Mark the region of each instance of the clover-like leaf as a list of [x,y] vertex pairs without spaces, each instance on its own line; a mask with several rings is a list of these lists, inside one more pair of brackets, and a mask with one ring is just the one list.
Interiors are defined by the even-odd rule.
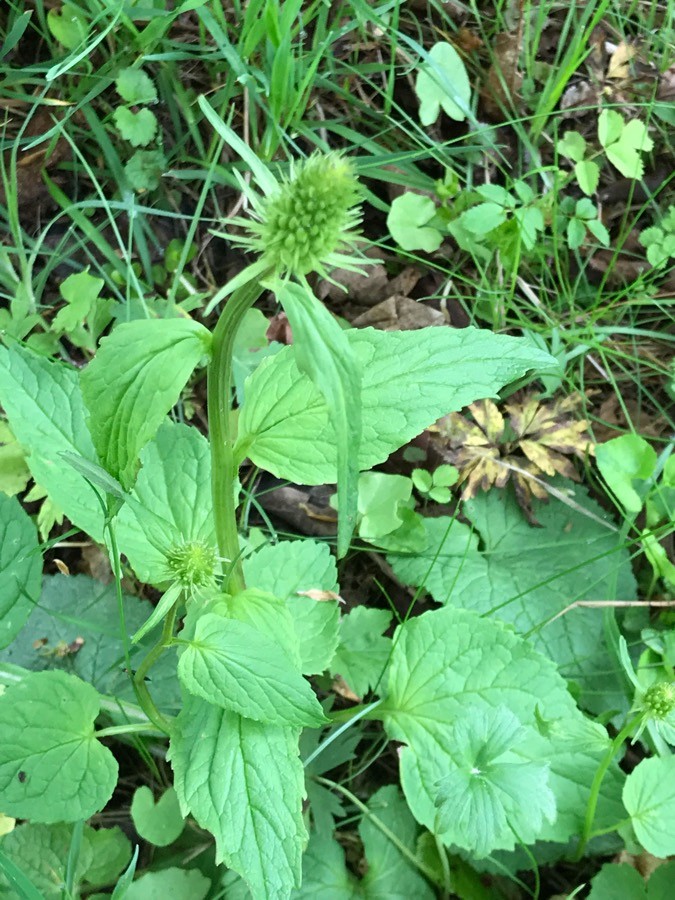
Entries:
[[157,101],[157,92],[154,84],[146,72],[141,69],[130,67],[120,71],[115,81],[115,86],[118,94],[126,103],[133,105],[151,103]]
[[609,161],[627,178],[641,178],[644,172],[644,166],[640,153],[653,150],[653,141],[648,135],[646,124],[634,119],[626,123],[622,115],[614,110],[604,109],[600,115],[598,121],[598,136]]
[[407,251],[423,250],[428,253],[435,252],[441,245],[443,238],[442,233],[435,227],[429,224],[436,214],[436,206],[431,198],[411,192],[407,192],[393,200],[387,219],[387,226],[392,236],[401,248]]
[[119,107],[114,114],[114,122],[122,137],[136,147],[145,146],[151,142],[156,133],[158,124],[157,119],[153,112],[144,108],[135,112],[126,107]]
[[465,65],[455,48],[450,43],[440,42],[431,47],[427,60],[421,63],[415,86],[415,91],[420,102],[419,114],[421,125],[428,126],[435,122],[442,108],[449,117],[457,121],[463,121],[466,117],[471,94],[471,88]]

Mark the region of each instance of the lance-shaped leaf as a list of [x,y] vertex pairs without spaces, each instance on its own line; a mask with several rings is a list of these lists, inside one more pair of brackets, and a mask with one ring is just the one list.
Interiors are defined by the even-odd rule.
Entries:
[[200,324],[188,319],[164,319],[160,320],[139,320],[119,325],[110,335],[102,340],[97,354],[81,375],[82,394],[89,413],[89,427],[96,450],[104,467],[127,488],[133,483],[140,450],[154,435],[168,412],[177,401],[192,371],[209,351],[211,334]]
[[298,754],[298,729],[258,723],[186,694],[184,704],[171,737],[169,755],[175,775],[175,785],[184,815],[191,813],[199,824],[215,836],[218,862],[223,861],[247,881],[254,897],[270,899],[289,896],[292,888],[300,883],[302,850],[307,836],[303,821],[304,773]]

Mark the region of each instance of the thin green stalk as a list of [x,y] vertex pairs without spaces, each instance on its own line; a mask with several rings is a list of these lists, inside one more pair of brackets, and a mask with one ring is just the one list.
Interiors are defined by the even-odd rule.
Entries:
[[177,609],[177,602],[165,617],[161,636],[156,645],[150,650],[141,663],[134,676],[134,687],[139,703],[151,722],[161,731],[166,734],[170,733],[171,725],[170,720],[159,711],[155,704],[145,683],[145,677],[151,668],[170,645],[172,641]]
[[574,861],[581,860],[591,835],[602,783],[612,761],[637,724],[641,721],[642,715],[638,715],[627,722],[612,742],[595,774],[591,787],[582,834],[575,856]]
[[213,334],[212,345],[212,357],[207,369],[207,402],[212,468],[212,494],[216,534],[220,556],[230,563],[230,569],[223,583],[223,589],[235,594],[245,588],[241,564],[236,512],[235,489],[238,467],[234,454],[235,432],[231,419],[231,394],[234,339],[243,318],[263,291],[259,281],[256,277],[234,291],[221,314]]

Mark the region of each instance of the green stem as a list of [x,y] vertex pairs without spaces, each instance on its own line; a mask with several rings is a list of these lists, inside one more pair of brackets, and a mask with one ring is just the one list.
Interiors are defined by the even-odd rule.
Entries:
[[340,784],[323,777],[315,776],[314,780],[325,787],[336,790],[344,796],[360,810],[391,842],[413,867],[419,870],[433,883],[437,883],[437,874],[412,852],[391,829],[351,792]]
[[98,738],[129,734],[145,734],[151,736],[163,737],[165,733],[162,729],[161,731],[149,724],[143,724],[139,723],[135,724],[131,723],[126,725],[112,726],[99,730],[95,732],[95,737]]
[[631,734],[634,728],[642,719],[642,715],[638,715],[627,722],[613,740],[596,772],[592,783],[586,811],[584,826],[577,851],[574,858],[575,862],[581,860],[591,835],[602,783],[612,761],[626,740]]
[[223,583],[223,589],[234,594],[245,588],[241,564],[236,512],[235,489],[238,467],[234,454],[235,432],[231,419],[232,360],[235,337],[243,318],[263,291],[259,281],[256,277],[233,292],[221,314],[213,334],[212,343],[212,355],[207,372],[207,401],[212,470],[212,491],[216,536],[221,557],[231,564],[229,572]]
[[170,720],[158,710],[145,683],[145,678],[151,667],[155,664],[171,643],[177,613],[178,603],[177,601],[164,619],[162,633],[158,642],[147,654],[139,666],[134,676],[134,686],[139,703],[153,725],[165,734],[170,734],[171,726]]

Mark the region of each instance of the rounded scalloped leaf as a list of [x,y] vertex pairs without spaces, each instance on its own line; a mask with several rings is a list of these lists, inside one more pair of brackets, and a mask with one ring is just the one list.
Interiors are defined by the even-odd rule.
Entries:
[[117,782],[118,766],[110,750],[97,740],[94,733],[94,723],[100,708],[98,693],[94,688],[64,671],[30,673],[19,683],[7,689],[0,697],[0,806],[6,814],[47,824],[85,819],[102,809],[110,798]]

